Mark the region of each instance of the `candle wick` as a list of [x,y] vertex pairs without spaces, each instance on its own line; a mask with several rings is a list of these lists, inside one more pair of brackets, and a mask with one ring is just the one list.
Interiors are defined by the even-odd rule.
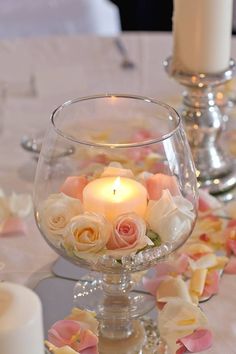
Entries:
[[117,194],[116,193],[116,189],[113,189],[113,195]]

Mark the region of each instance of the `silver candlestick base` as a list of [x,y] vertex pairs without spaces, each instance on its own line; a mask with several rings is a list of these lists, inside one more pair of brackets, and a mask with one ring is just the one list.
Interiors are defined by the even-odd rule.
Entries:
[[220,144],[219,140],[221,133],[225,128],[225,122],[226,120],[222,111],[216,104],[216,99],[215,94],[216,86],[224,84],[234,76],[236,71],[236,66],[234,60],[230,60],[229,67],[223,72],[216,74],[202,74],[178,72],[173,70],[172,57],[165,60],[164,65],[166,72],[187,89],[183,92],[183,100],[180,112],[185,124],[186,131],[191,148],[197,171],[198,182],[200,187],[208,188],[210,193],[215,194],[227,191],[236,185],[236,171],[233,160],[223,148]]

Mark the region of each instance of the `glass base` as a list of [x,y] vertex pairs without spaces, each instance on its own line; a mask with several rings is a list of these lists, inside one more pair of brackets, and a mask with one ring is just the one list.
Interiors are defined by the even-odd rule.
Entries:
[[133,332],[128,338],[120,340],[121,339],[115,339],[117,340],[101,337],[103,336],[99,336],[99,354],[109,354],[113,353],[120,354],[168,354],[168,350],[166,345],[160,340],[157,325],[152,319],[148,318],[144,318],[140,320],[136,320],[132,322],[133,326]]
[[[92,276],[86,275],[85,278],[77,282],[74,288],[74,292],[73,296],[74,300],[74,305],[79,307],[85,309],[96,312],[98,320],[103,316],[103,306],[104,294],[102,285],[103,283],[102,279],[95,278]],[[145,315],[156,307],[156,302],[155,297],[148,293],[140,289],[134,289],[130,291],[128,296],[129,302],[129,314],[131,319],[136,319],[140,317]]]

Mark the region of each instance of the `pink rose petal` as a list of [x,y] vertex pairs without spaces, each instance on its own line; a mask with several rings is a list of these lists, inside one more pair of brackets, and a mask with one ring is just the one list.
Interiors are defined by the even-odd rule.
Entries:
[[219,289],[219,278],[220,280],[219,272],[215,270],[213,271],[209,271],[206,278],[205,285],[202,296],[205,297],[205,296],[207,297],[218,293]]
[[17,217],[12,217],[10,218],[4,222],[0,235],[21,234],[24,235],[27,233],[27,226],[25,222],[21,219]]
[[[177,341],[177,344],[180,344],[185,347],[185,351],[191,353],[200,352],[209,348],[212,346],[213,340],[212,332],[210,330],[206,329],[197,329],[197,330],[193,332],[193,333],[182,338]],[[180,353],[184,353],[183,351],[181,352],[180,350]]]
[[67,345],[71,346],[72,342],[71,338],[81,330],[81,326],[80,326],[79,322],[71,320],[60,320],[53,324],[53,326],[49,329],[48,334],[48,340],[53,344],[58,347],[63,347],[61,346]]
[[63,193],[73,198],[76,198],[81,200],[82,202],[83,196],[83,190],[86,185],[87,185],[88,181],[86,177],[84,176],[69,176],[65,181],[59,190]]
[[228,274],[236,274],[236,257],[232,257],[229,261],[225,268],[224,267],[224,272]]
[[157,200],[161,198],[163,190],[168,189],[170,192],[172,196],[180,195],[180,191],[178,186],[177,181],[175,176],[171,176],[159,173],[155,175],[150,177],[146,180],[146,185],[148,193],[149,199],[153,200]]

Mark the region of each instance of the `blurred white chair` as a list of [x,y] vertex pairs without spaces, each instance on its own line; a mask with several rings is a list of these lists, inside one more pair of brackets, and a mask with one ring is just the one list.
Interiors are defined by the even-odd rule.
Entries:
[[121,28],[118,8],[114,4],[107,0],[18,0],[0,0],[0,38],[11,38],[50,35],[85,33],[103,35],[117,35]]

